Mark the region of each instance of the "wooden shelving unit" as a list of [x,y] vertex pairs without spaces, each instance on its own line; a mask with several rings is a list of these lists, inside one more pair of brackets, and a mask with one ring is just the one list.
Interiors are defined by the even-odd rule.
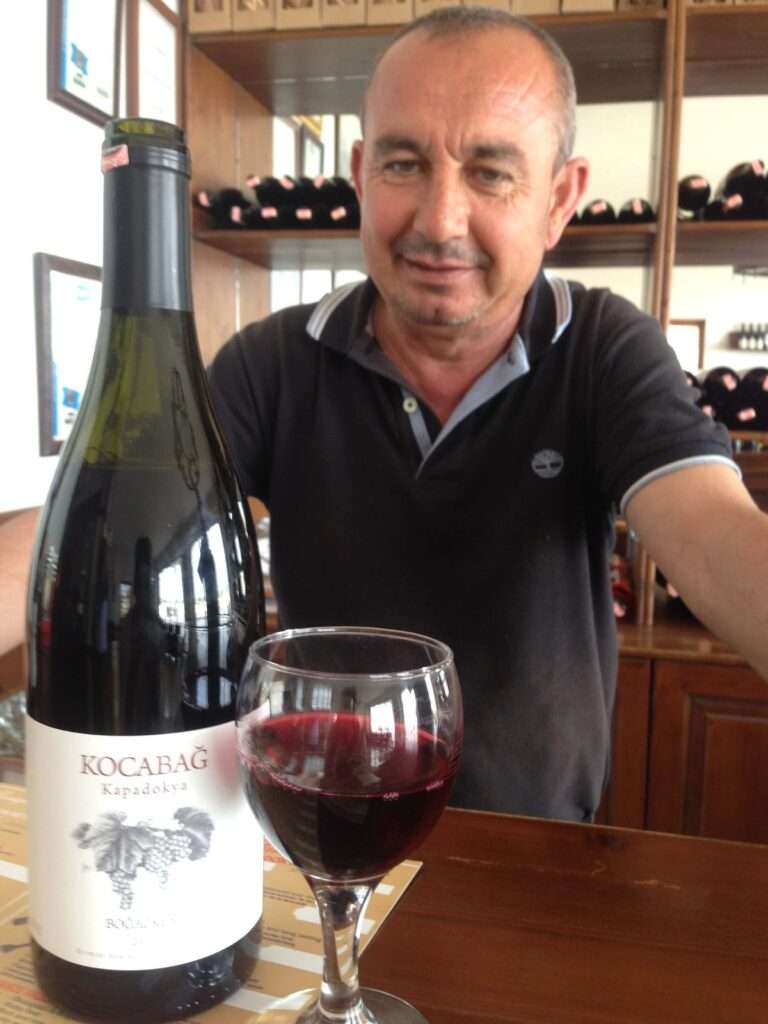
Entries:
[[[276,116],[315,112],[332,114],[359,112],[368,72],[375,57],[395,33],[395,27],[351,27],[195,35],[193,44]],[[549,30],[568,54],[574,66],[581,102],[604,102],[607,95],[615,101],[657,99],[663,62],[666,13],[665,8],[608,15],[573,15],[533,19]]]
[[[768,221],[679,223],[676,210],[682,104],[686,96],[747,95],[768,92],[768,5],[688,8],[684,0],[667,0],[667,7],[623,12],[533,18],[555,36],[573,64],[580,103],[658,100],[662,106],[661,148],[657,186],[658,222],[650,225],[570,227],[546,262],[548,266],[649,267],[654,273],[649,311],[667,325],[675,266],[768,264]],[[215,148],[221,107],[200,94],[211,89],[223,95],[237,118],[248,105],[272,115],[358,113],[371,63],[397,29],[389,26],[196,35],[190,42],[189,53],[207,59],[205,84],[196,92],[194,80],[189,83],[191,121],[208,150]],[[198,217],[195,237],[204,249],[231,261],[233,276],[242,276],[242,267],[269,269],[364,269],[357,233],[348,231],[218,231],[205,228]],[[637,563],[640,625],[652,623],[655,604],[655,567],[641,551]],[[751,456],[750,473],[762,475],[756,464],[763,456]],[[222,185],[237,179],[223,177]]]

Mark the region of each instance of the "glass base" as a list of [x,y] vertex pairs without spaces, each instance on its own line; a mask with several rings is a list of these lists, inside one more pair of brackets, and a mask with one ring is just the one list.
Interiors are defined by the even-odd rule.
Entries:
[[320,1015],[317,1005],[318,989],[310,989],[295,993],[273,1004],[254,1017],[254,1024],[330,1024],[331,1020],[337,1024],[428,1024],[426,1018],[412,1006],[403,1000],[378,990],[362,988],[361,994],[364,1005],[344,1016],[325,1017]]

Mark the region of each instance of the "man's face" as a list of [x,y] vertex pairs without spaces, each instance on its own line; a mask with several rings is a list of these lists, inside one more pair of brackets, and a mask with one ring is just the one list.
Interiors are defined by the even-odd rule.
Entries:
[[517,30],[498,29],[460,37],[430,38],[419,30],[405,37],[384,57],[374,77],[367,101],[364,140],[354,148],[352,169],[362,208],[361,238],[368,267],[389,312],[405,325],[442,328],[483,327],[515,315],[539,268],[545,250],[554,246],[586,186],[586,164],[574,160],[555,173],[558,104],[554,74],[539,44]]

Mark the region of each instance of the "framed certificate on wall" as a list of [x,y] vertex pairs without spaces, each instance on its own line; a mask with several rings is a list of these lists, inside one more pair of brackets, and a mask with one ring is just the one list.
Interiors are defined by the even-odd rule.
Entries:
[[37,349],[38,412],[40,439],[40,455],[57,455],[69,435],[81,404],[92,361],[100,316],[101,296],[101,271],[99,267],[45,253],[34,253],[34,264]]
[[90,0],[48,0],[48,98],[99,125],[118,115],[120,35],[122,0],[99,0],[98,4]]

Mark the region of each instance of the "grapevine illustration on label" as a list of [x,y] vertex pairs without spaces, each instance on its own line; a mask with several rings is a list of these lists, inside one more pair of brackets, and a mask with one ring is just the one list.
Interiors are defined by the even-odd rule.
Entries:
[[73,837],[81,849],[93,849],[95,867],[110,877],[113,891],[120,897],[120,910],[130,910],[133,902],[133,884],[140,869],[154,876],[161,888],[167,884],[170,865],[183,860],[195,861],[207,856],[214,825],[208,813],[192,807],[182,807],[174,813],[175,827],[164,828],[142,820],[134,825],[126,824],[126,814],[121,812],[103,814],[98,817],[95,824],[83,823],[73,832]]

